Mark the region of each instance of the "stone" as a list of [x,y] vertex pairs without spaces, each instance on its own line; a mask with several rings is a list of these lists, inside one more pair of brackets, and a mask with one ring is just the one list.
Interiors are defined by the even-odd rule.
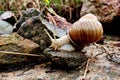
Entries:
[[112,54],[108,54],[107,57],[109,60],[117,63],[120,64],[120,53],[110,53]]
[[119,8],[120,4],[119,5],[120,1],[118,0],[87,0],[85,3],[84,1],[80,14],[82,16],[88,13],[91,13],[97,16],[98,20],[102,23],[104,31],[104,34],[114,35],[119,36],[120,32],[119,29],[120,31],[120,26],[119,28],[120,24],[119,22],[120,20],[120,15],[119,17],[120,10],[120,6]]
[[80,14],[82,16],[88,13],[92,13],[98,17],[99,21],[106,23],[108,23],[112,21],[115,15],[116,17],[118,15],[118,11],[119,7],[118,8],[119,2],[118,0],[89,0],[85,2],[84,1]]
[[26,10],[22,11],[22,17],[20,17],[20,18],[15,25],[16,29],[14,29],[14,32],[16,32],[26,20],[34,16],[38,16],[40,13],[40,11],[36,8],[27,8]]
[[[120,4],[118,6],[119,9],[118,10],[118,16],[120,16]],[[120,3],[120,1],[118,0],[119,2]]]
[[13,29],[14,27],[9,23],[0,19],[0,35],[9,35],[13,33]]
[[4,13],[0,15],[0,18],[5,21],[9,23],[13,26],[14,26],[14,25],[17,21],[17,19],[15,15],[15,14],[10,11],[5,11]]
[[52,32],[49,30],[47,28],[41,21],[39,17],[40,16],[35,16],[27,20],[26,21],[19,29],[17,32],[17,33],[25,38],[29,39],[33,41],[39,45],[40,46],[40,50],[42,51],[48,47],[50,46],[51,42],[50,38],[48,36],[44,30],[45,29],[47,29],[50,34],[52,35]]
[[[16,33],[14,33],[9,36],[0,36],[0,64],[16,64],[22,62],[27,62],[32,61],[32,60],[34,57],[34,56],[35,55],[31,56],[32,55],[28,56],[30,55],[26,56],[28,55],[25,56],[24,54],[36,54],[39,53],[40,55],[39,46],[39,45],[35,43],[34,42],[29,40],[22,37]],[[42,59],[44,57],[40,56],[38,57]],[[22,53],[23,55],[20,54],[20,55],[16,53]],[[17,54],[12,54],[11,54],[12,53],[10,52],[14,53],[13,52]],[[6,53],[11,53],[9,54]],[[36,59],[37,61],[37,56]],[[32,57],[33,57],[33,58],[30,58]]]
[[53,67],[55,67],[61,69],[69,69],[76,68],[80,66],[84,66],[82,65],[87,61],[87,57],[80,52],[71,51],[73,52],[65,51],[54,51],[49,48],[45,49],[45,50],[43,54],[49,59],[50,59],[51,62]]

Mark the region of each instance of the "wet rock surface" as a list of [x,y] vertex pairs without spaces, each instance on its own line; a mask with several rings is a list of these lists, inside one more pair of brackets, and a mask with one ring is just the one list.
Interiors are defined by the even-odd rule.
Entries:
[[53,68],[54,67],[63,69],[76,68],[80,66],[84,66],[82,65],[85,64],[87,60],[87,57],[80,52],[71,51],[73,52],[65,51],[54,51],[49,48],[47,48],[46,50],[45,48],[44,55],[51,60]]

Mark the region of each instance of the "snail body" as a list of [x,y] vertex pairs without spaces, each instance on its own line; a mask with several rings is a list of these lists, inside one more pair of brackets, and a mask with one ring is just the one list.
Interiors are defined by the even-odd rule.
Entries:
[[56,50],[60,48],[62,46],[66,44],[72,44],[75,48],[80,49],[80,50],[84,48],[86,44],[92,43],[97,41],[100,40],[103,34],[103,30],[102,25],[98,20],[96,16],[90,13],[88,14],[87,14],[79,19],[79,20],[75,22],[69,30],[67,35],[65,35],[62,37],[58,39],[53,39],[51,38],[52,43],[50,47],[51,47]]

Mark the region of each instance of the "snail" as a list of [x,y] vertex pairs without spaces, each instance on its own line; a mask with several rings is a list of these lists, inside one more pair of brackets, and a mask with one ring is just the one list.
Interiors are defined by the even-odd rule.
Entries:
[[54,49],[55,50],[57,50],[62,46],[66,44],[72,44],[75,48],[76,50],[80,50],[84,48],[86,45],[87,44],[93,43],[101,39],[101,38],[103,34],[103,30],[102,25],[98,20],[96,16],[90,13],[88,14],[87,14],[80,18],[79,20],[72,24],[72,26],[69,30],[67,35],[65,35],[58,39],[54,39],[50,36],[46,30],[45,30],[48,35],[50,38],[52,42],[50,47]]

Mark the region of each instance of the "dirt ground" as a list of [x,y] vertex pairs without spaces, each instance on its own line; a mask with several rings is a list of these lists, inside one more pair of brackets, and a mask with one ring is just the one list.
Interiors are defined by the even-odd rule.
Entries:
[[[0,72],[0,80],[120,80],[120,63],[117,63],[113,61],[107,59],[107,55],[110,54],[114,53],[116,54],[120,54],[120,46],[119,37],[113,37],[107,36],[104,42],[104,44],[100,44],[96,45],[97,44],[92,44],[88,46],[85,47],[82,51],[89,59],[87,60],[89,60],[87,68],[85,67],[81,67],[71,70],[65,70],[55,69],[50,67],[49,62],[43,63],[42,64],[36,63],[30,63],[26,64],[21,63],[15,66],[16,65],[10,65],[5,67],[1,67]],[[117,61],[120,61],[120,56],[117,56]],[[97,55],[98,54],[100,55]],[[83,79],[84,78],[86,79]]]

